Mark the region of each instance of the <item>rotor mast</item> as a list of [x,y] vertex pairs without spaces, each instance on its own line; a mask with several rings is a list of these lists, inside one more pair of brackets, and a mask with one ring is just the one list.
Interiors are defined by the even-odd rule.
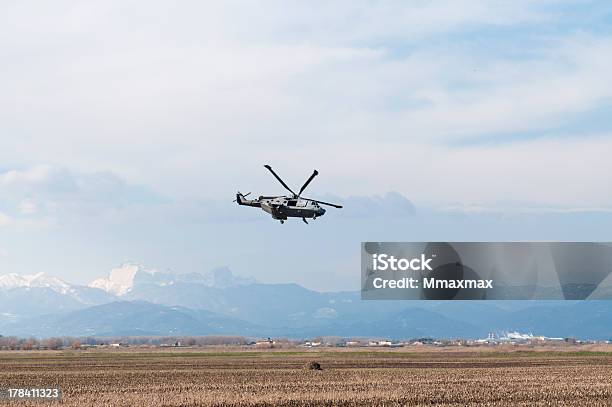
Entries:
[[[297,195],[273,170],[270,165],[267,164],[263,166],[269,170],[272,174],[281,184],[284,188],[291,192],[294,198],[300,198],[303,192],[315,177],[320,173],[315,169],[311,175],[306,181],[300,189]],[[325,205],[331,206],[337,208],[341,208],[343,206],[335,204],[322,201],[314,200],[315,199],[303,198],[310,201]]]

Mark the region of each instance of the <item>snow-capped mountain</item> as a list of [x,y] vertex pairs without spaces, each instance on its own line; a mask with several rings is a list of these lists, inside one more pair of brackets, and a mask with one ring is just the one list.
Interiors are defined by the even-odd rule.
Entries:
[[188,273],[174,273],[170,271],[162,272],[154,269],[150,269],[142,265],[134,263],[125,263],[120,266],[111,270],[108,277],[96,279],[89,284],[89,287],[101,289],[114,295],[123,296],[134,292],[135,288],[146,286],[154,286],[161,287],[174,285],[180,283],[196,284],[211,288],[217,288],[221,289],[243,285],[253,284],[257,281],[255,279],[236,276],[226,267],[220,267],[208,272],[200,273],[196,272]]
[[0,323],[4,320],[18,321],[22,318],[38,315],[82,309],[89,306],[102,304],[114,301],[116,297],[102,290],[80,285],[73,285],[58,278],[42,273],[27,275],[21,275],[14,273],[0,275]]
[[147,269],[142,265],[131,263],[125,263],[120,266],[111,270],[107,278],[99,278],[93,281],[88,285],[91,287],[101,289],[109,293],[120,296],[125,294],[132,290],[134,283],[134,279],[137,273],[146,274],[153,274],[157,271]]
[[[208,272],[200,273],[196,272],[182,274],[170,272],[162,272],[134,263],[125,263],[110,271],[107,277],[96,279],[87,286],[69,283],[59,278],[42,273],[23,275],[12,273],[0,275],[0,323],[6,320],[17,321],[25,317],[77,310],[91,306],[109,303],[119,299],[128,300],[142,300],[160,304],[181,305],[185,304],[199,308],[225,307],[222,290],[247,284],[253,284],[256,280],[234,276],[228,268],[218,268]],[[202,294],[207,290],[213,290],[208,297]]]
[[42,272],[30,275],[21,275],[14,273],[0,275],[0,288],[5,290],[19,288],[49,288],[62,294],[66,294],[71,291],[72,286],[59,278],[49,276]]

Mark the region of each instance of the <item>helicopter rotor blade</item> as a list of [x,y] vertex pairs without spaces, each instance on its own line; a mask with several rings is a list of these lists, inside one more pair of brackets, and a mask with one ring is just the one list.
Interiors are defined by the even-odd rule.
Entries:
[[274,172],[270,166],[271,165],[264,165],[265,168],[269,170],[280,183],[289,191],[295,196],[297,196],[297,194],[291,190],[279,176]]
[[322,201],[320,201],[312,199],[308,199],[308,200],[321,204],[331,206],[337,208],[344,208],[342,207],[344,206],[335,204]]
[[318,171],[315,169],[312,174],[307,180],[301,188],[298,194],[299,197],[313,179],[318,175]]

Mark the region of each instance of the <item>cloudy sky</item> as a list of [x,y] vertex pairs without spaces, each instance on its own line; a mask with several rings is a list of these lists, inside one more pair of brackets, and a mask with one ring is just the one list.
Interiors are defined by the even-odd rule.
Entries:
[[[184,272],[228,265],[236,272],[270,282],[293,281],[318,289],[347,289],[359,286],[358,247],[360,240],[464,239],[477,240],[611,240],[612,121],[612,5],[605,1],[413,1],[339,2],[240,1],[206,5],[202,2],[114,1],[98,2],[60,1],[5,1],[0,12],[0,272],[45,272],[76,282],[87,282],[127,259],[154,267]],[[280,226],[255,209],[232,206],[234,191],[272,194],[284,192],[261,165],[269,163],[292,185],[299,186],[316,167],[321,174],[308,189],[310,196],[337,200],[347,206],[307,226],[298,221]]]

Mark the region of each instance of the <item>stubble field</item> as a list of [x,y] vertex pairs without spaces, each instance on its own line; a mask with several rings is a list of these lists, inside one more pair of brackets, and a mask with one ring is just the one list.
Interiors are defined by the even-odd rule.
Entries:
[[[318,405],[341,406],[370,406],[431,405],[452,406],[475,405],[510,406],[558,405],[579,406],[612,406],[612,353],[605,351],[510,351],[362,351],[304,350],[276,351],[202,351],[184,349],[173,351],[109,351],[0,352],[0,387],[61,387],[63,395],[61,406],[294,406]],[[323,371],[308,370],[303,367],[310,361],[320,362]],[[13,404],[40,406],[39,400]]]

